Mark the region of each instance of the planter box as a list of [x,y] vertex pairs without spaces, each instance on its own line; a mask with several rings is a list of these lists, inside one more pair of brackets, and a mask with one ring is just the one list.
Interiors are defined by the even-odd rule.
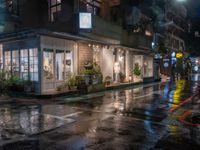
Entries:
[[143,82],[146,83],[153,82],[154,81],[154,77],[145,77],[147,78],[143,78]]
[[101,91],[105,89],[104,85],[102,84],[97,84],[95,85],[88,85],[87,87],[87,91],[88,93]]

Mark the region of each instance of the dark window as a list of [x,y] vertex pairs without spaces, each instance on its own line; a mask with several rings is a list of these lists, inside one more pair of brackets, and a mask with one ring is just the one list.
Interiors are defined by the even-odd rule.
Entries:
[[19,0],[4,0],[4,3],[7,9],[11,14],[19,16]]
[[61,0],[50,0],[48,1],[49,11],[49,21],[53,22],[53,21],[57,20],[58,16],[61,11]]
[[13,0],[6,0],[6,5],[9,12],[13,12]]
[[85,5],[86,9],[86,11],[92,13],[94,15],[98,15],[100,11],[101,3],[102,5],[102,0],[80,0],[81,3]]

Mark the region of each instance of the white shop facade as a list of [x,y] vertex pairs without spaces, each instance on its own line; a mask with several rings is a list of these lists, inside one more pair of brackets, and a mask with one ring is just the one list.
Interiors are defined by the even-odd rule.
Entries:
[[[1,38],[0,43],[0,69],[2,69],[9,74],[17,76],[25,80],[30,79],[33,83],[33,92],[40,94],[47,92],[55,91],[58,86],[62,84],[68,79],[71,74],[79,75],[83,68],[84,63],[89,61],[97,63],[101,68],[103,76],[103,81],[105,81],[106,77],[110,77],[113,83],[118,83],[122,82],[120,79],[119,74],[124,76],[123,82],[142,82],[146,78],[153,78],[153,56],[150,54],[146,54],[144,50],[135,49],[112,44],[97,41],[89,39],[76,36],[69,35],[53,34],[43,34],[35,33],[33,34],[24,35],[16,36],[18,35],[13,36],[13,35],[8,38]],[[133,71],[135,64],[138,64],[141,70],[141,74],[138,80],[134,80]]]

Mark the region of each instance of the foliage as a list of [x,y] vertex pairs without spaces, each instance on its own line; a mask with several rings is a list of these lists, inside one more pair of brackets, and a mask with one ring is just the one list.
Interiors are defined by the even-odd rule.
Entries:
[[24,91],[24,86],[29,85],[32,83],[30,80],[25,81],[21,79],[20,78],[20,77],[15,75],[9,76],[8,73],[7,73],[2,70],[0,70],[0,92],[3,93],[10,91],[16,91],[20,92]]
[[6,73],[2,70],[0,70],[0,93],[2,93],[6,91]]
[[70,75],[69,79],[67,80],[65,84],[69,89],[73,87],[78,85],[78,80],[76,76],[74,75]]
[[95,73],[94,69],[86,69],[82,71],[82,74],[85,75],[94,75]]
[[87,67],[85,67],[85,68],[82,72],[83,75],[95,75],[99,74],[102,75],[100,66],[96,63],[88,63]]
[[134,69],[133,70],[133,74],[136,76],[140,76],[141,74],[141,70],[138,63],[136,63]]
[[18,77],[19,76],[14,75],[12,76],[6,80],[6,88],[11,91],[23,91],[23,88],[24,84],[23,80]]

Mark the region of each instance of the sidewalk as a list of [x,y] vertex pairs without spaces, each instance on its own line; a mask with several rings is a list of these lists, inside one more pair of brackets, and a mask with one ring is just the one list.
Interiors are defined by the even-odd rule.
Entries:
[[[132,83],[134,82],[126,83],[118,83],[112,84],[108,86],[105,86],[103,89],[101,85],[100,88],[93,91],[91,89],[91,92],[87,92],[83,93],[78,90],[69,91],[61,92],[48,92],[44,93],[41,95],[32,95],[35,96],[38,98],[45,98],[54,97],[67,96],[71,97],[70,96],[76,97],[74,96],[79,96],[83,95],[88,94],[99,92],[101,92],[109,90],[114,90],[118,89],[131,87],[135,86],[139,86],[146,85],[148,84],[161,82],[161,80],[157,80],[159,81],[147,82],[140,82]],[[95,86],[94,84],[93,86]]]
[[0,96],[0,103],[4,103],[12,101],[11,100],[9,96],[1,95]]

